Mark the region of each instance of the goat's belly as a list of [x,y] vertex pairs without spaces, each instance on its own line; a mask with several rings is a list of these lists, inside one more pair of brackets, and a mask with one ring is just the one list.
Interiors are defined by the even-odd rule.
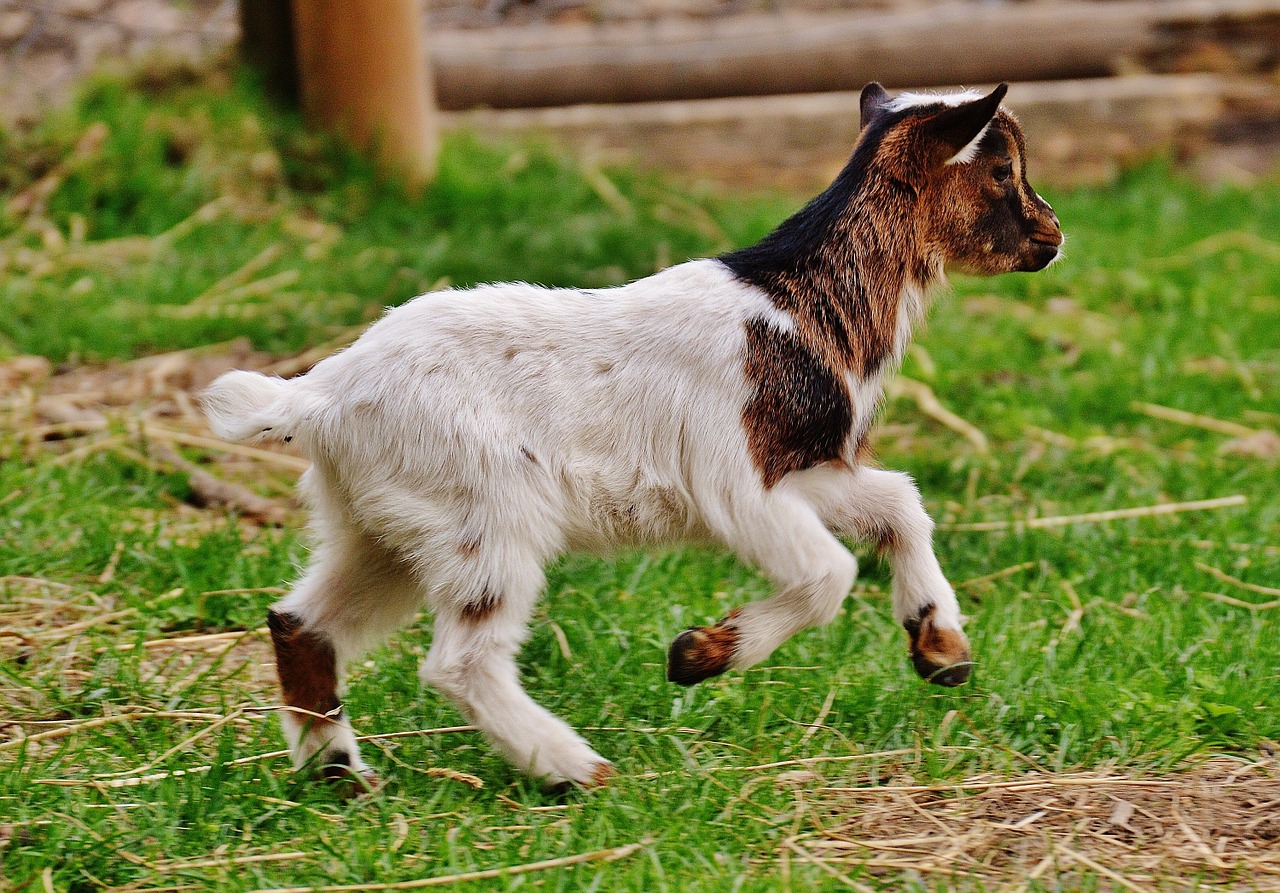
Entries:
[[569,488],[569,502],[565,516],[566,547],[573,551],[600,552],[631,545],[655,545],[697,538],[698,527],[691,500],[681,486],[636,475],[629,480],[608,480],[593,476],[581,478]]

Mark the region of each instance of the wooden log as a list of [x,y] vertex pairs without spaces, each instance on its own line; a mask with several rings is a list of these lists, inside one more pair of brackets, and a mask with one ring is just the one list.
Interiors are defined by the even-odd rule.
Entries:
[[[623,159],[725,182],[809,191],[826,186],[849,157],[858,134],[859,93],[851,92],[535,109],[482,110],[444,114],[445,129],[470,130],[495,140],[544,139],[585,157]],[[1158,153],[1194,149],[1242,114],[1274,118],[1280,106],[1280,86],[1262,81],[1242,81],[1211,75],[1145,75],[1128,77],[1013,84],[1006,101],[1018,115],[1028,136],[1029,173],[1033,183],[1059,186],[1106,181],[1124,167]]]
[[405,175],[414,185],[426,182],[434,177],[438,138],[424,38],[422,8],[418,0],[379,0],[375,4],[342,0],[293,0],[294,26],[303,111],[311,123],[342,133],[374,154],[383,165]]
[[955,2],[936,7],[888,14],[853,13],[748,15],[706,20],[676,20],[596,26],[545,26],[450,32],[433,41],[438,101],[443,109],[506,108],[856,90],[872,79],[894,86],[1083,78],[1110,75],[1127,59],[1144,59],[1163,52],[1182,36],[1200,33],[1193,24],[1280,22],[1280,0],[1119,0],[1107,3],[1071,1],[1051,4],[995,4]]

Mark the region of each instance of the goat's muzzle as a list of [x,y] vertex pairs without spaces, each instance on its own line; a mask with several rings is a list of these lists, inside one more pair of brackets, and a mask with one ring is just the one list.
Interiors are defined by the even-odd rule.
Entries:
[[1020,267],[1021,272],[1035,272],[1044,269],[1059,257],[1064,238],[1061,230],[1056,228],[1052,230],[1041,229],[1034,232],[1029,236],[1027,244],[1023,252],[1022,263]]

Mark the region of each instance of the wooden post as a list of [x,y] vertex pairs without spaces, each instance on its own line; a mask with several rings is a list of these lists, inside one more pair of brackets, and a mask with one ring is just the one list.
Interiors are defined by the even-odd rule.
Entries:
[[299,100],[296,61],[290,0],[239,0],[239,16],[241,31],[241,51],[246,61],[261,72],[264,89],[276,100],[292,107],[297,105]]
[[293,0],[294,28],[303,111],[310,123],[344,134],[360,147],[372,151],[380,165],[405,175],[412,186],[428,183],[434,176],[438,141],[433,94],[426,54],[421,0]]

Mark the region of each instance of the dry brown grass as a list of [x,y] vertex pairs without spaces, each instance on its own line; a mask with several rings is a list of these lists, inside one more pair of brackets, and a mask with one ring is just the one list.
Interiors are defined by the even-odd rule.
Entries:
[[[179,471],[189,478],[191,508],[233,509],[247,521],[277,526],[287,519],[294,482],[309,462],[283,445],[247,446],[213,440],[198,406],[198,392],[220,374],[238,367],[288,375],[306,369],[320,357],[309,353],[280,361],[252,350],[244,340],[147,357],[132,362],[78,367],[56,374],[42,357],[20,357],[0,362],[0,382],[9,395],[0,405],[0,458],[17,453],[24,458],[53,453],[57,464],[76,462],[104,452],[156,470]],[[218,519],[170,505],[167,520],[199,526]],[[199,451],[198,461],[187,457],[183,450]]]
[[877,878],[896,877],[905,871],[964,889],[1027,889],[1033,881],[1054,879],[1068,890],[1084,876],[1101,876],[1106,887],[1139,891],[1175,888],[1280,889],[1280,767],[1271,756],[1255,761],[1219,756],[1166,773],[1154,774],[1108,769],[1057,774],[1034,772],[1016,777],[984,775],[949,783],[919,783],[916,776],[902,766],[859,764],[859,771],[838,777],[822,777],[811,771],[780,775],[778,783],[794,785],[799,825],[780,847],[780,857],[813,861],[854,888],[873,889]]

